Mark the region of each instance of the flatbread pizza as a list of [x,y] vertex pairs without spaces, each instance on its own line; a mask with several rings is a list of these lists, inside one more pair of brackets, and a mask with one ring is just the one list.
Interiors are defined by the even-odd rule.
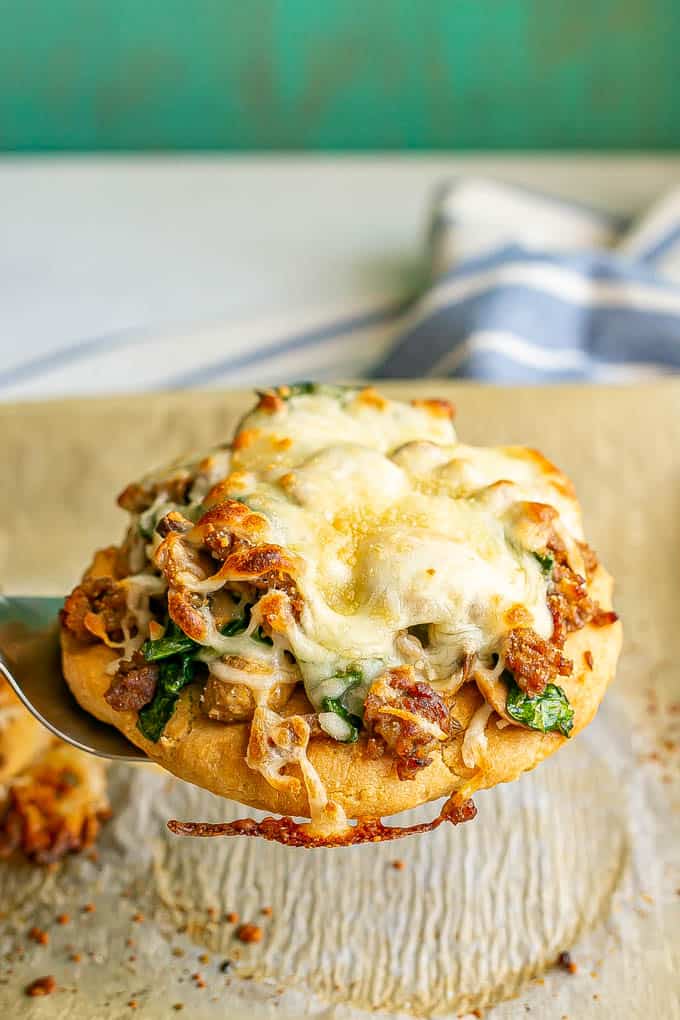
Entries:
[[[100,551],[64,606],[61,632],[64,676],[82,707],[122,731],[153,760],[178,776],[227,798],[284,817],[219,824],[170,822],[173,831],[196,834],[252,834],[300,846],[338,845],[383,839],[473,817],[472,793],[516,778],[561,747],[591,721],[615,672],[622,632],[611,602],[612,580],[584,539],[577,497],[569,480],[539,452],[522,447],[480,448],[458,442],[451,405],[441,400],[392,401],[372,389],[300,383],[264,391],[225,445],[151,474],[127,487],[118,500],[131,519],[123,543]],[[431,823],[399,829],[383,825],[381,818],[444,797],[447,805]]]

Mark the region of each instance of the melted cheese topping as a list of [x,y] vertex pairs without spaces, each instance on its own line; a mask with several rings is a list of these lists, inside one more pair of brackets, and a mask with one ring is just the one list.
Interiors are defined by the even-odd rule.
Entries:
[[341,806],[329,798],[326,789],[308,756],[310,729],[306,720],[298,715],[283,718],[267,707],[258,706],[253,717],[246,757],[248,766],[262,775],[270,785],[281,791],[297,784],[297,780],[283,770],[295,765],[300,769],[307,796],[311,822],[303,828],[315,835],[327,835],[340,832],[347,828],[347,818]]
[[206,663],[211,674],[226,682],[243,684],[252,691],[256,704],[266,703],[268,693],[278,683],[293,684],[300,679],[299,671],[280,648],[260,643],[252,639],[249,632],[244,632],[229,638],[218,635],[220,649],[209,648],[199,654],[198,658]]
[[[338,676],[360,670],[362,681],[351,680],[358,707],[372,679],[386,668],[410,663],[424,679],[450,687],[471,654],[490,663],[520,606],[528,626],[547,639],[553,631],[546,601],[546,579],[531,549],[540,547],[542,524],[528,525],[520,507],[528,503],[549,504],[560,514],[556,524],[571,549],[582,536],[577,509],[564,477],[539,455],[521,448],[480,449],[458,443],[451,421],[425,407],[416,407],[353,390],[295,396],[271,409],[258,408],[243,420],[234,438],[230,476],[223,484],[223,498],[238,498],[266,521],[265,541],[283,547],[302,564],[295,581],[305,604],[299,620],[285,614],[282,644],[294,654],[311,703],[319,710],[325,697],[338,695]],[[409,628],[427,628],[425,644],[409,633]],[[226,639],[215,643],[224,655]]]
[[465,732],[461,750],[462,759],[466,767],[473,769],[481,767],[488,749],[488,743],[485,732],[486,725],[493,710],[491,705],[484,703],[474,714]]
[[[218,680],[250,687],[256,706],[245,760],[280,790],[296,782],[287,768],[298,767],[307,795],[314,832],[333,832],[347,826],[343,811],[328,796],[307,754],[311,727],[304,716],[281,717],[266,704],[272,686],[302,681],[323,729],[337,740],[351,739],[352,725],[325,700],[342,698],[345,712],[360,715],[369,686],[384,670],[405,665],[441,691],[453,692],[471,675],[483,691],[494,689],[503,668],[503,640],[518,622],[548,639],[554,629],[547,604],[547,579],[538,557],[554,530],[564,543],[572,568],[583,574],[581,517],[568,480],[537,452],[518,447],[478,448],[459,443],[445,405],[435,402],[404,403],[386,400],[374,391],[322,386],[267,394],[237,428],[232,445],[144,480],[153,505],[133,522],[171,582],[197,600],[193,612],[204,621],[201,659]],[[225,515],[224,549],[233,541],[280,548],[281,589],[249,586],[250,625],[232,637],[221,632],[219,604],[236,581],[241,601],[244,575],[227,561],[214,562],[191,536],[191,526],[163,540],[152,533],[160,516],[177,509],[178,522],[199,522],[204,510],[236,499],[252,513]],[[487,753],[486,725],[494,708],[503,711],[490,696],[470,721],[461,750],[466,766],[478,769]],[[141,574],[126,581],[128,605],[139,635],[148,631],[149,597],[164,589],[164,581]],[[191,482],[182,504],[171,502],[181,490],[177,478]],[[434,740],[445,740],[448,735],[434,723],[427,724]],[[384,711],[405,719],[408,712],[392,706]],[[272,644],[255,640],[262,625]]]

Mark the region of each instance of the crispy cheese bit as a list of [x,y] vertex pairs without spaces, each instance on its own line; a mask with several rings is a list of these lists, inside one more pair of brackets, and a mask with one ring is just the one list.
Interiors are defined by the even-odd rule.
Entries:
[[188,538],[192,544],[199,545],[204,542],[213,554],[219,555],[224,548],[229,549],[238,544],[237,540],[251,544],[259,543],[266,538],[268,528],[266,520],[262,515],[251,510],[241,502],[228,498],[211,504],[193,528]]
[[255,409],[262,411],[266,413],[273,414],[285,408],[285,398],[288,394],[288,387],[279,387],[280,395],[274,390],[270,389],[258,392],[259,399]]
[[575,499],[575,491],[572,483],[553,463],[538,450],[528,447],[515,446],[504,448],[505,453],[510,456],[526,462],[559,494],[571,500]]
[[293,445],[293,441],[290,437],[284,436],[276,437],[278,436],[271,436],[270,439],[271,444],[278,450],[283,451],[290,449]]
[[271,786],[278,790],[297,789],[300,781],[282,770],[295,764],[300,770],[307,795],[311,821],[304,826],[315,833],[343,832],[347,827],[347,819],[342,809],[327,797],[326,789],[307,755],[310,732],[309,723],[301,716],[290,716],[284,719],[269,708],[258,706],[254,713],[246,756],[247,765],[264,776]]
[[600,627],[609,626],[617,622],[619,618],[617,613],[613,611],[606,611],[598,608],[590,621],[594,627]]
[[385,826],[378,818],[359,819],[355,825],[350,825],[341,832],[323,834],[311,831],[307,825],[297,823],[290,817],[277,818],[269,817],[259,822],[252,819],[243,819],[227,823],[205,823],[169,821],[167,826],[173,834],[204,837],[221,836],[253,836],[291,846],[311,848],[324,847],[330,848],[387,841],[435,830],[445,821],[455,825],[474,819],[477,813],[473,802],[455,793],[446,803],[437,817],[429,823],[420,823],[409,826]]
[[165,627],[154,620],[151,620],[149,624],[149,639],[152,641],[162,638],[165,632]]
[[261,433],[259,429],[253,428],[248,429],[241,429],[236,435],[233,442],[233,449],[236,451],[240,451],[246,449],[255,443]]
[[246,762],[249,768],[260,773],[273,788],[281,790],[299,787],[299,779],[282,772],[289,765],[300,765],[301,758],[305,757],[310,734],[309,725],[302,716],[291,716],[284,719],[272,710],[264,706],[258,706],[254,711],[246,755]]
[[356,399],[357,403],[372,407],[379,411],[383,411],[387,408],[388,404],[387,400],[373,387],[366,387],[358,393]]
[[450,402],[444,399],[438,398],[416,398],[411,401],[412,406],[426,410],[431,416],[447,419],[452,421],[455,417],[455,406]]
[[518,540],[525,548],[535,552],[546,550],[554,534],[554,523],[559,516],[557,510],[550,505],[534,501],[516,501],[510,507],[506,513],[504,518]]

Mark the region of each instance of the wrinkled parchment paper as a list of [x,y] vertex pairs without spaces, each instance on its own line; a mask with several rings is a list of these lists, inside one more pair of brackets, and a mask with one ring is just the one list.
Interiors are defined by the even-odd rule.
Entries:
[[[104,830],[98,862],[74,857],[52,872],[17,863],[0,864],[0,1002],[6,1016],[116,1019],[132,1015],[166,1017],[180,1004],[191,1018],[290,1016],[455,1016],[491,1006],[494,1020],[527,1016],[574,1019],[680,1017],[680,382],[630,388],[495,389],[439,382],[384,387],[398,395],[417,391],[455,400],[460,439],[474,443],[525,443],[539,447],[573,477],[581,497],[589,538],[617,579],[616,604],[624,620],[625,647],[617,681],[593,726],[548,762],[515,784],[478,795],[477,821],[389,845],[306,852],[248,840],[195,840],[172,837],[163,826],[168,817],[215,820],[240,816],[244,811],[146,765],[110,769],[114,817]],[[73,586],[94,547],[117,540],[125,522],[113,499],[125,482],[175,454],[223,439],[251,399],[245,394],[189,393],[0,407],[0,581],[8,594],[60,594]],[[244,946],[224,916],[231,911],[263,927],[262,942]],[[30,980],[51,972],[60,989],[45,999],[27,999],[22,990]],[[33,945],[25,936],[33,923],[50,930],[49,946]],[[579,970],[573,975],[551,965],[562,950],[570,950]],[[67,926],[53,923],[62,910],[74,918]]]

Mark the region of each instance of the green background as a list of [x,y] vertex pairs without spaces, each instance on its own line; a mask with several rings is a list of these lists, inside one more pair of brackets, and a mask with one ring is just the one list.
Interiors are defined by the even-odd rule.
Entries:
[[680,0],[366,0],[362,3],[332,0],[53,0],[0,0],[0,150],[254,149],[677,148],[680,143]]

